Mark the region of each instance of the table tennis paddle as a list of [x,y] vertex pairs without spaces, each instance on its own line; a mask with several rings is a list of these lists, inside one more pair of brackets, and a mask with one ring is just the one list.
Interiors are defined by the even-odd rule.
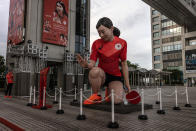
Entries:
[[127,95],[126,93],[126,98],[129,103],[134,104],[138,104],[141,100],[141,98],[138,92],[136,91],[133,91],[129,92]]

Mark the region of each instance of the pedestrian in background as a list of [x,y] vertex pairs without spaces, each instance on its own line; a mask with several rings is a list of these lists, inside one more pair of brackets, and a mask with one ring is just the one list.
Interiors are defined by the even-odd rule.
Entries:
[[14,76],[13,78],[13,73],[10,69],[6,76],[6,80],[7,88],[5,94],[5,98],[12,98],[11,93],[13,86],[13,80]]

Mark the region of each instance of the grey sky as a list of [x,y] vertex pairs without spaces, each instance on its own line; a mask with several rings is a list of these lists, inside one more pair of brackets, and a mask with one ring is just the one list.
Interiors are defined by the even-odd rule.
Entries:
[[7,33],[8,27],[8,23],[9,7],[9,0],[0,0],[0,19],[1,17],[0,24],[0,55],[1,55],[5,56],[6,50]]
[[[151,45],[150,12],[150,7],[146,4],[140,0],[91,0],[91,35],[90,37],[91,43],[99,37],[95,27],[98,20],[100,18],[104,16],[111,18],[115,26],[119,28],[121,31],[121,35],[120,37],[126,40],[128,44],[128,60],[129,60],[133,63],[137,63],[142,67],[146,68],[151,69],[152,65],[151,50]],[[1,17],[0,24],[1,29],[0,32],[0,55],[4,55],[5,57],[6,49],[7,33],[8,25],[9,5],[9,1],[11,0],[0,0],[0,19]]]

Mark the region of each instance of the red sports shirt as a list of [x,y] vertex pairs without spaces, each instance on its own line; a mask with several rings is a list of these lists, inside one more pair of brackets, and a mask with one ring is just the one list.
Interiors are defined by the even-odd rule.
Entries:
[[120,38],[116,37],[114,37],[114,40],[110,42],[105,42],[101,39],[96,40],[93,44],[92,47],[92,51],[90,57],[90,59],[96,62],[99,57],[99,62],[98,67],[102,68],[105,72],[111,75],[117,76],[121,76],[121,73],[119,67],[119,60],[124,61],[126,60],[127,56],[127,45],[126,41]]

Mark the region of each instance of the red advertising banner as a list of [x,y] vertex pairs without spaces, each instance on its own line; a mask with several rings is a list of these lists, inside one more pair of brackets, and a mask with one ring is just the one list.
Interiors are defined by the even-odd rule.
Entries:
[[44,4],[43,21],[43,25],[42,40],[43,42],[55,44],[60,45],[67,46],[68,28],[68,4],[69,0],[44,0]]
[[23,41],[23,37],[24,31],[23,33],[24,29],[23,31],[24,25],[24,9],[25,5],[24,0],[10,0],[9,18],[8,29],[8,40],[10,44],[16,45],[22,42]]

